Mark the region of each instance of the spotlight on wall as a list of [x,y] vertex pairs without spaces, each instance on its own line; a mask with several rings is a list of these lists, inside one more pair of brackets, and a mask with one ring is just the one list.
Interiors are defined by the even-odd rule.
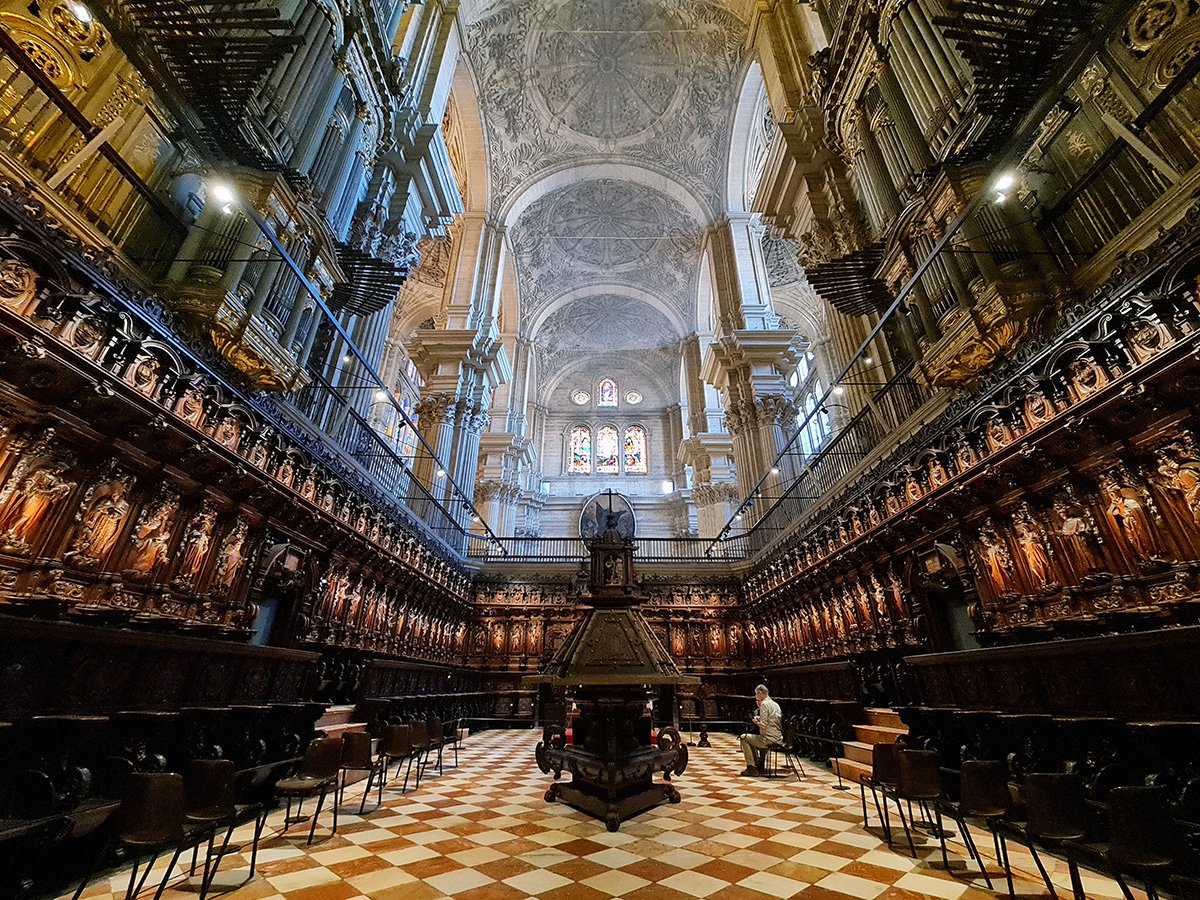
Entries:
[[378,402],[387,400],[389,395],[387,391],[381,389],[376,391],[374,395],[374,399]]
[[844,387],[839,385],[833,388],[833,392],[835,395],[840,396],[844,394]]
[[863,363],[867,365],[873,364],[873,358],[869,355],[863,357]]
[[436,472],[436,477],[440,478],[444,478],[446,475],[446,470],[439,468]]
[[1006,202],[1010,193],[1017,185],[1017,178],[1015,174],[1011,172],[1005,172],[998,177],[992,186],[995,192],[994,201],[998,205]]
[[222,214],[227,215],[231,215],[233,211],[233,205],[237,200],[237,195],[231,186],[224,182],[220,181],[212,181],[209,186],[209,194],[213,201],[219,205]]
[[70,2],[68,6],[73,16],[81,23],[86,25],[91,23],[93,19],[91,12],[83,3],[77,2]]
[[743,514],[739,512],[739,513],[735,515],[735,521],[739,521],[739,522],[743,520]]
[[661,486],[663,495],[668,495],[673,493],[675,489],[675,485],[673,479],[663,479]]
[[777,466],[773,466],[770,471],[772,472],[770,473],[777,476],[780,472],[780,468]]

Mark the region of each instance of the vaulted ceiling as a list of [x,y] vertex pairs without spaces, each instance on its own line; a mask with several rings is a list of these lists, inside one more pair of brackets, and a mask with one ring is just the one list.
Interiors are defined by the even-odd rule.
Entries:
[[659,388],[646,393],[669,398],[677,381],[679,340],[696,329],[700,256],[705,228],[726,210],[724,191],[731,127],[747,60],[746,25],[722,2],[698,0],[499,0],[474,14],[466,29],[466,54],[476,79],[485,131],[492,213],[507,224],[517,272],[521,332],[534,341],[543,373],[592,355],[611,361],[615,351],[635,351],[641,368],[651,367]]

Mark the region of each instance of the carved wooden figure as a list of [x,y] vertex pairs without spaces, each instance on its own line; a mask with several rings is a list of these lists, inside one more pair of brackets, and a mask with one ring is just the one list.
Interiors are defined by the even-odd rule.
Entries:
[[124,526],[130,507],[132,476],[125,474],[119,474],[93,488],[84,502],[85,506],[69,546],[67,556],[83,564],[94,566],[104,561],[112,550]]
[[67,473],[70,467],[67,461],[51,458],[31,462],[29,467],[14,473],[15,488],[9,493],[0,516],[0,545],[8,549],[23,552],[29,549],[39,531],[47,522],[58,505],[76,487],[76,482],[69,480]]

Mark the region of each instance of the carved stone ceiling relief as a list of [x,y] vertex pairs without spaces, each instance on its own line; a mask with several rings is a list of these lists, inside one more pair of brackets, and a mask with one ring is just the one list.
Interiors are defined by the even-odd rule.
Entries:
[[[601,295],[605,286],[622,285],[652,294],[678,311],[683,322],[693,322],[703,229],[677,201],[629,182],[601,179],[569,185],[543,198],[527,209],[512,231],[512,243],[520,284],[522,325],[528,328],[551,303],[563,296],[593,287]],[[655,312],[651,306],[646,306],[647,314]]]
[[602,365],[601,359],[611,360],[615,351],[631,352],[639,364],[661,381],[670,384],[671,373],[677,370],[679,333],[665,315],[641,300],[617,295],[601,294],[582,297],[557,310],[546,319],[535,336],[535,344],[539,352],[543,371],[550,373],[560,372],[585,356],[599,356],[594,365]]
[[713,210],[723,209],[722,189],[729,136],[744,61],[746,25],[728,11],[713,3],[646,0],[501,0],[467,29],[467,52],[476,74],[489,141],[492,188],[498,206],[546,172],[575,162],[615,160],[646,166],[675,178],[708,200]]

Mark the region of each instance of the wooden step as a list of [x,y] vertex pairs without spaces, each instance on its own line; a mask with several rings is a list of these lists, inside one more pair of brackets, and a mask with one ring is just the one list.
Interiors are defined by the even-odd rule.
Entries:
[[907,734],[907,729],[875,725],[854,725],[855,739],[869,744],[880,743],[894,743],[897,737]]
[[354,705],[335,705],[327,707],[315,726],[319,730],[323,730],[329,726],[348,724],[351,721],[355,707]]
[[872,771],[871,765],[846,758],[834,758],[830,761],[835,774],[840,774],[844,782],[855,785],[859,783],[860,776],[870,776]]
[[363,732],[367,730],[368,723],[361,723],[347,722],[347,723],[328,725],[323,726],[319,725],[317,729],[325,734],[326,737],[335,738],[339,738],[344,734],[350,732]]
[[907,733],[907,728],[901,720],[899,713],[895,709],[885,708],[865,708],[866,724],[900,729]]
[[842,741],[844,755],[846,759],[853,760],[871,767],[873,760],[873,748],[871,744],[857,741]]

